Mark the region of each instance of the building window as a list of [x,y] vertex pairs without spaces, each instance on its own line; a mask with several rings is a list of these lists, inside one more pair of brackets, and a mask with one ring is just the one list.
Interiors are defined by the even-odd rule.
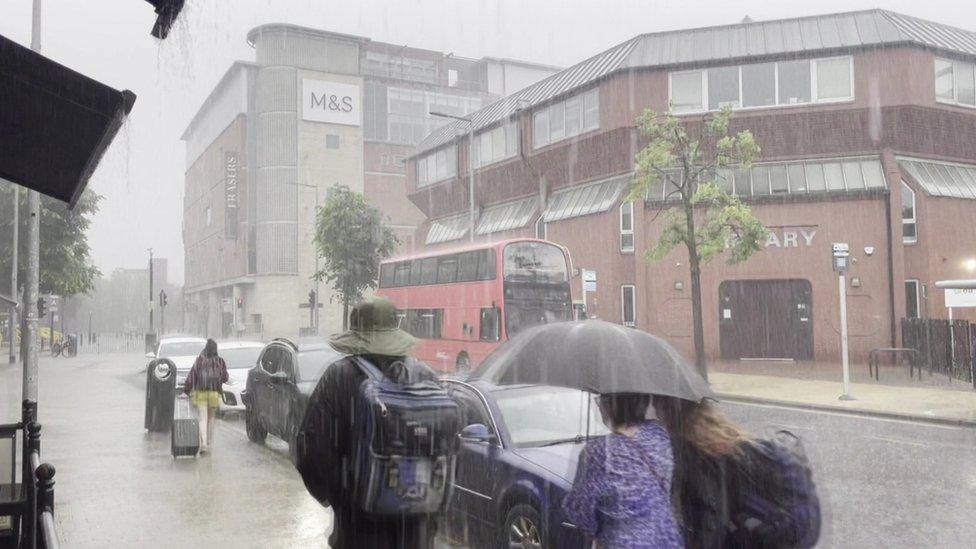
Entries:
[[339,149],[340,145],[340,136],[336,134],[326,134],[326,149]]
[[621,288],[621,303],[622,323],[626,326],[635,326],[635,285],[623,285]]
[[920,298],[920,285],[918,279],[906,279],[905,284],[906,310],[906,318],[920,318],[921,305]]
[[476,135],[474,139],[473,160],[475,167],[480,167],[515,156],[518,150],[518,138],[517,123],[513,121]]
[[430,116],[431,111],[462,116],[480,108],[482,103],[479,98],[459,95],[429,92],[418,90],[395,88],[387,89],[387,105],[388,115],[387,119],[389,140],[397,143],[416,144],[434,130],[450,122],[448,118]]
[[536,223],[535,230],[536,234],[536,238],[543,240],[547,240],[547,224],[544,217],[540,215]]
[[403,167],[405,164],[405,156],[403,155],[392,155],[392,162],[394,166],[399,167]]
[[455,69],[448,69],[448,86],[453,87],[457,85],[458,79],[458,71]]
[[205,209],[205,222],[207,227],[210,227],[212,224],[212,207],[208,205]]
[[456,145],[451,145],[417,158],[417,175],[418,187],[421,187],[449,179],[457,176],[457,150]]
[[905,181],[902,181],[901,195],[902,207],[903,237],[903,243],[908,244],[912,244],[917,242],[917,221],[916,198],[914,191],[909,187]]
[[669,73],[669,94],[672,111],[676,113],[689,113],[719,110],[727,106],[734,108],[751,108],[824,102],[844,101],[853,99],[853,66],[851,56],[810,60],[788,61],[713,68]]
[[533,148],[537,148],[599,128],[599,89],[593,89],[584,93],[556,103],[537,111],[533,115]]
[[976,67],[971,63],[935,58],[935,88],[937,101],[947,103],[969,106],[976,106]]
[[619,223],[620,237],[620,252],[634,252],[634,235],[633,212],[633,202],[623,202],[620,207]]

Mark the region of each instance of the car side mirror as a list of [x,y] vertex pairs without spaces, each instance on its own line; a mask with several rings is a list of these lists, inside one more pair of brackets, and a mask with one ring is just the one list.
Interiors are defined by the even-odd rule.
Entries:
[[145,358],[150,359],[154,359],[156,358],[156,354],[153,352],[147,352],[145,356]]
[[463,441],[468,442],[481,442],[486,443],[492,440],[493,436],[485,425],[478,423],[465,426],[459,434],[459,438]]

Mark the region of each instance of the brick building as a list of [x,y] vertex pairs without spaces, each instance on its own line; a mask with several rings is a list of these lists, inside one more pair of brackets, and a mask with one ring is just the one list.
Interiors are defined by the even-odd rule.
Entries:
[[[255,62],[237,61],[228,69],[187,127],[183,136],[187,153],[183,226],[185,254],[187,330],[218,337],[243,336],[261,338],[296,335],[318,329],[325,334],[341,327],[341,308],[332,302],[330,289],[310,279],[317,267],[312,239],[316,206],[324,202],[332,185],[341,184],[361,193],[385,214],[408,251],[416,228],[425,216],[407,200],[404,161],[422,137],[447,121],[429,116],[431,110],[460,116],[556,72],[553,67],[497,58],[468,59],[445,53],[373,41],[367,38],[283,24],[269,24],[252,29],[246,38],[255,51]],[[318,290],[318,301],[324,305],[316,320],[300,307],[312,290]]]
[[[902,317],[945,317],[943,294],[933,286],[937,280],[973,277],[976,264],[976,33],[887,11],[873,10],[640,35],[473,113],[475,182],[476,239],[490,241],[517,236],[541,236],[569,247],[575,268],[574,297],[586,303],[590,316],[633,325],[669,339],[692,355],[691,305],[686,254],[681,246],[660,262],[648,263],[642,253],[652,247],[663,226],[657,214],[670,207],[663,184],[642,202],[624,203],[637,152],[646,144],[634,125],[643,109],[671,110],[691,127],[727,104],[734,108],[732,130],[750,129],[763,149],[761,158],[750,170],[732,169],[719,172],[718,183],[747,202],[771,232],[765,250],[732,267],[719,258],[702,269],[706,353],[712,358],[772,358],[835,360],[839,357],[838,281],[830,260],[832,242],[848,242],[853,260],[846,288],[852,358],[862,359],[870,348],[898,344]],[[409,197],[430,220],[418,230],[418,239],[430,248],[450,247],[469,239],[468,143],[461,123],[433,131],[408,161]],[[456,154],[458,170],[432,173],[430,157]],[[581,271],[596,271],[596,291],[583,293]],[[976,320],[972,310],[958,310],[956,316]]]

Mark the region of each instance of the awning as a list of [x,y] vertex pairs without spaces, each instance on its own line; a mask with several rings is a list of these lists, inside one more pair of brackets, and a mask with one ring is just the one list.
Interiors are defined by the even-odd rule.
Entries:
[[462,215],[432,220],[426,238],[426,245],[461,239],[468,234],[470,223],[470,218],[468,213]]
[[976,165],[970,165],[903,157],[896,157],[901,169],[910,175],[922,188],[925,193],[932,196],[939,196],[969,199],[976,199]]
[[480,221],[476,229],[476,234],[481,235],[524,227],[529,224],[533,215],[536,211],[537,197],[530,198],[488,207],[482,213]]
[[130,91],[119,91],[63,66],[0,35],[0,178],[64,201],[72,208],[87,184],[89,178],[135,102],[136,96]]
[[632,173],[605,180],[554,192],[550,197],[548,206],[543,215],[544,221],[548,222],[570,218],[607,211],[620,200],[624,191],[629,185],[632,178]]

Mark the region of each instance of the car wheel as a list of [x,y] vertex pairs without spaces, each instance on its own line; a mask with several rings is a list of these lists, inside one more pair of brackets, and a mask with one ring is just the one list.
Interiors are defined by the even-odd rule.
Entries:
[[267,436],[267,431],[258,419],[255,412],[249,407],[245,407],[245,427],[247,436],[250,441],[260,444],[264,443]]
[[456,360],[456,372],[460,374],[466,374],[470,372],[471,368],[470,358],[468,354],[462,351],[458,356]]
[[502,535],[503,546],[512,549],[540,549],[544,547],[544,541],[545,537],[541,517],[538,511],[530,504],[520,503],[512,507],[507,514]]

